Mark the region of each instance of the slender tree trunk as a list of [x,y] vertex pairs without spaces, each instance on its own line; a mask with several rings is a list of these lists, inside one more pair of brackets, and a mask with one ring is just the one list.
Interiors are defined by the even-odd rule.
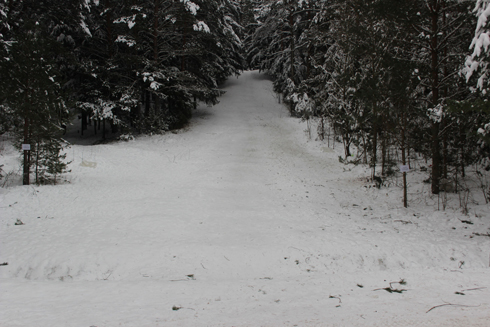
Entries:
[[[31,100],[29,96],[30,90],[30,81],[27,77],[27,86],[25,94],[25,100],[28,107],[24,111],[24,140],[23,144],[30,145],[30,125],[29,114],[31,110],[32,106]],[[30,167],[31,151],[25,149],[23,155],[23,185],[30,185]]]
[[[24,150],[23,157],[23,185],[30,185],[30,150]],[[30,144],[29,139],[29,119],[26,114],[24,121],[24,144]]]
[[374,114],[373,125],[372,146],[372,156],[371,160],[372,172],[372,178],[374,181],[374,178],[376,174],[377,154],[378,133],[378,126],[376,114]]
[[161,106],[161,102],[159,97],[155,95],[154,108],[154,113],[155,115],[159,115],[160,114]]
[[350,139],[346,133],[344,137],[344,145],[345,159],[347,160],[350,156],[351,155],[350,150]]
[[104,139],[105,141],[106,137],[106,130],[105,119],[103,119],[102,122],[102,139]]
[[[407,126],[406,115],[405,111],[402,111],[402,116],[401,141],[402,159],[402,163],[405,167],[406,163],[407,165],[406,160],[406,134],[405,136]],[[407,179],[406,172],[403,172],[403,199],[404,207],[406,208],[408,207],[407,192]]]
[[87,115],[86,111],[82,111],[81,116],[82,117],[81,122],[81,133],[82,137],[84,135],[84,131],[87,129]]
[[465,177],[465,162],[466,164],[465,155],[465,150],[466,136],[463,130],[461,125],[459,129],[460,149],[460,161],[461,171],[462,177]]
[[185,71],[186,69],[186,58],[185,53],[186,41],[186,32],[184,27],[183,26],[182,33],[183,33],[182,40],[182,52],[181,67],[181,71]]
[[320,140],[322,140],[323,141],[325,137],[325,129],[324,122],[324,118],[322,115],[321,120],[321,131],[319,135]]
[[291,60],[290,67],[290,77],[293,82],[295,81],[295,71],[294,64],[295,60],[294,56],[295,48],[294,27],[293,9],[291,7],[290,16],[289,14],[290,35],[290,62]]
[[158,34],[159,26],[158,18],[159,16],[159,10],[160,0],[154,0],[154,4],[153,31],[153,58],[155,63],[159,62],[158,61],[158,40],[159,32]]
[[[443,115],[441,125],[442,125],[443,135],[442,146],[443,144],[442,154],[443,158],[442,159],[443,163],[442,168],[443,168],[442,175],[444,179],[448,179],[448,166],[449,162],[448,147],[448,133],[446,132],[446,128],[447,121]],[[447,43],[445,43],[443,50],[443,76],[445,80],[448,76],[447,57],[448,50],[447,52]],[[444,27],[446,24],[446,18],[445,3],[446,2],[442,1],[442,23]],[[448,88],[445,84],[442,89],[443,97],[445,100],[448,96]],[[447,34],[446,29],[444,29],[443,34],[443,39],[445,39]]]
[[441,125],[444,135],[443,133],[442,142],[442,170],[441,175],[442,173],[442,178],[447,179],[448,177],[448,166],[449,162],[448,145],[448,134],[445,130],[446,124],[446,119],[442,117]]
[[[383,133],[383,135],[381,135],[381,144],[382,150],[381,148],[382,160],[382,168],[381,175],[383,175],[383,177],[386,173],[387,152],[387,146],[386,133]],[[381,125],[382,127],[382,124]]]
[[145,90],[144,92],[145,104],[145,116],[148,117],[150,116],[151,108],[151,93]]
[[409,168],[411,168],[410,151],[410,147],[408,145],[406,148],[407,152],[408,164]]
[[[438,44],[438,26],[440,4],[439,0],[432,0],[430,8],[431,12],[431,22],[432,20],[431,29],[431,77],[432,99],[432,106],[435,108],[439,103],[439,67]],[[431,125],[432,135],[432,181],[431,190],[433,194],[438,194],[440,190],[441,164],[440,143],[440,138],[439,134],[440,130],[440,123],[435,121]]]
[[38,141],[36,144],[36,151],[35,168],[35,183],[38,184],[39,184],[39,155],[40,153],[39,148],[40,144]]
[[433,194],[438,194],[440,190],[439,187],[441,174],[440,170],[441,162],[440,150],[439,137],[439,123],[433,121],[432,126],[432,175],[431,173],[432,181],[432,185],[431,190]]
[[362,153],[363,159],[363,164],[368,164],[368,151],[367,140],[368,138],[365,132],[361,132],[361,134],[363,145],[363,155]]
[[[295,78],[295,69],[294,65],[295,59],[295,54],[294,56],[295,48],[294,27],[293,8],[291,8],[290,11],[289,15],[290,37],[290,78],[293,82],[294,84]],[[294,105],[292,101],[290,103],[290,110],[291,116],[294,112]]]

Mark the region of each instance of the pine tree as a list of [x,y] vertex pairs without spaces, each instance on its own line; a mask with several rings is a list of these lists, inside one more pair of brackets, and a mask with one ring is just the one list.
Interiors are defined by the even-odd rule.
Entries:
[[[470,83],[470,89],[475,93],[479,96],[487,100],[489,92],[489,65],[490,59],[488,46],[489,44],[489,32],[488,19],[490,15],[490,2],[483,0],[477,0],[473,11],[477,18],[476,29],[470,47],[472,54],[467,56],[464,71],[467,83]],[[483,144],[483,158],[489,158],[488,151],[490,144],[490,113],[487,106],[481,102],[471,104],[471,112],[477,109],[478,115],[484,117],[482,121],[478,125],[477,134]],[[467,108],[468,106],[463,104]]]
[[249,39],[248,50],[248,61],[251,68],[267,71],[273,77],[275,91],[283,94],[285,100],[289,103],[291,114],[297,115],[295,111],[296,99],[304,99],[304,87],[300,85],[304,79],[308,78],[311,70],[311,36],[308,32],[318,8],[318,2],[289,0],[276,2],[266,2],[259,7],[258,24],[253,34]]
[[[39,31],[42,27],[40,22],[25,22],[22,26],[24,30],[16,32],[14,40],[0,64],[2,79],[0,87],[2,93],[1,97],[3,106],[9,109],[13,117],[15,126],[14,131],[19,138],[18,147],[22,144],[29,145],[31,150],[25,149],[23,163],[24,170],[23,185],[30,185],[30,166],[35,165],[37,171],[47,169],[47,174],[54,177],[65,171],[66,164],[62,162],[64,158],[60,153],[64,144],[61,138],[62,134],[62,124],[66,124],[69,116],[59,80],[61,80],[51,51],[57,48],[57,44],[42,35]],[[34,157],[43,156],[44,160],[39,161]],[[49,169],[48,166],[57,166],[57,169]],[[37,184],[43,181],[36,179]]]

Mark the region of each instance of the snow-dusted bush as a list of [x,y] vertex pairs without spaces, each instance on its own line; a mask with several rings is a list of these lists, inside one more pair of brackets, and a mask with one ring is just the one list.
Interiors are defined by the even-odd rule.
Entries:
[[135,140],[135,136],[134,138],[133,134],[129,133],[124,133],[126,134],[122,134],[117,138],[122,141],[126,141],[126,142]]

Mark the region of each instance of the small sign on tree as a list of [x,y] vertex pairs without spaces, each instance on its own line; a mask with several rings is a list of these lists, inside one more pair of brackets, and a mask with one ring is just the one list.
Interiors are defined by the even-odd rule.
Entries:
[[400,172],[405,173],[409,172],[410,170],[409,166],[407,165],[401,165],[400,168]]
[[31,145],[29,144],[22,144],[22,150],[25,151],[30,151],[31,149]]

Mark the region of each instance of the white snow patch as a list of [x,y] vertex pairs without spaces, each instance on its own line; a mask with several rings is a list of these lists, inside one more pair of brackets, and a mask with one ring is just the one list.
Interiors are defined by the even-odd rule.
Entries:
[[201,21],[199,21],[195,24],[193,24],[193,29],[196,31],[203,31],[207,33],[210,33],[210,30],[208,26],[205,22]]
[[124,35],[119,35],[115,42],[117,42],[124,43],[130,47],[131,47],[137,44],[135,40]]
[[186,10],[190,12],[193,16],[197,15],[197,11],[200,9],[199,5],[198,5],[193,2],[189,0],[180,0],[180,2],[184,3]]
[[84,20],[83,19],[80,21],[80,25],[82,29],[87,35],[92,36],[92,35]]

